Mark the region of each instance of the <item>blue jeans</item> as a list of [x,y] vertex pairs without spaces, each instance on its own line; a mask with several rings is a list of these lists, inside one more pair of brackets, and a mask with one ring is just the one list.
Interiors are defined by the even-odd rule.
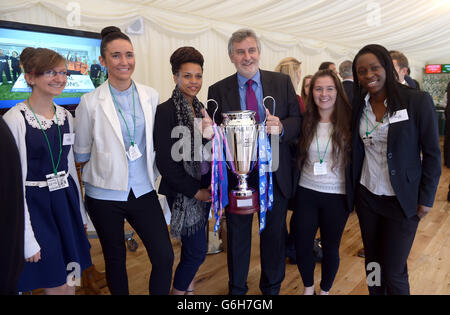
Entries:
[[[206,258],[207,248],[206,225],[208,223],[207,219],[204,227],[199,229],[195,234],[188,236],[181,236],[181,240],[182,244],[180,261],[176,269],[174,277],[173,286],[176,289],[180,291],[186,291],[194,278],[199,268]],[[170,209],[172,209],[174,198],[167,197],[167,199]],[[206,212],[206,216],[210,215]]]

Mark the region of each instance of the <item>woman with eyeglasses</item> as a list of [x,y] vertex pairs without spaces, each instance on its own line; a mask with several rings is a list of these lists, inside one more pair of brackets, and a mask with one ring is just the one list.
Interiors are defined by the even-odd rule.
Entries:
[[30,97],[25,101],[17,104],[3,116],[15,138],[19,150],[22,167],[25,197],[25,239],[24,256],[26,262],[18,283],[18,290],[22,292],[44,287],[44,294],[75,294],[75,286],[79,281],[83,270],[92,264],[89,252],[90,247],[85,231],[86,214],[81,199],[80,189],[72,151],[73,137],[73,118],[68,111],[54,103],[53,99],[64,90],[67,80],[66,60],[56,52],[43,48],[24,48],[19,60],[23,66],[26,81],[32,90]]
[[293,218],[293,226],[298,267],[304,284],[304,295],[315,295],[314,282],[314,272],[316,260],[313,255],[314,240],[319,227],[323,252],[322,267],[322,276],[320,284],[320,295],[328,295],[338,270],[339,264],[339,250],[340,242],[349,213],[352,209],[349,205],[346,194],[348,184],[345,179],[345,170],[350,158],[350,148],[351,136],[350,129],[351,107],[347,100],[342,84],[336,75],[332,70],[320,70],[312,77],[302,127],[302,132],[299,142],[299,157],[298,162],[301,173],[297,188]]
[[110,26],[102,30],[101,54],[100,63],[108,69],[109,79],[93,91],[82,96],[81,101],[76,110],[76,138],[74,147],[77,161],[85,164],[82,178],[85,188],[87,209],[102,245],[108,287],[113,295],[129,295],[126,265],[126,251],[124,231],[124,219],[132,226],[144,244],[151,263],[151,273],[149,279],[149,294],[168,294],[170,290],[174,255],[167,227],[156,191],[155,181],[158,174],[155,162],[153,139],[154,118],[160,95],[152,88],[135,82],[130,78],[135,68],[135,59],[131,40],[116,27]]

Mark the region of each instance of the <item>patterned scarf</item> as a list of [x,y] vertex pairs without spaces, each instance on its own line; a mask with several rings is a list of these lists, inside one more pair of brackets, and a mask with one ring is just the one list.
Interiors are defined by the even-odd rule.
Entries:
[[[178,126],[184,126],[188,128],[191,136],[185,140],[190,140],[190,161],[183,160],[184,170],[195,179],[200,180],[202,175],[207,173],[209,169],[209,162],[195,160],[194,155],[198,156],[195,150],[202,150],[202,146],[195,148],[194,143],[194,134],[197,134],[196,137],[202,137],[200,131],[194,127],[194,118],[197,117],[202,117],[201,111],[203,107],[195,96],[191,106],[176,85],[172,95],[172,99],[175,105],[176,113],[176,122]],[[210,209],[210,203],[200,201],[193,197],[191,198],[177,192],[172,209],[171,216],[171,235],[178,239],[182,236],[190,236],[198,231],[199,229],[204,227],[207,220],[206,214]],[[192,108],[192,106],[195,112],[195,117]]]

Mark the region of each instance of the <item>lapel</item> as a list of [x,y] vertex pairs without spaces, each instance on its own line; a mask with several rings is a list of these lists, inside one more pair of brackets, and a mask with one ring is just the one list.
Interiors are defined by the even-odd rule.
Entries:
[[[267,72],[263,70],[260,70],[260,75],[263,93],[263,100],[266,96],[270,96],[273,97],[276,101],[276,94],[275,85],[271,80],[270,72]],[[276,112],[276,103],[274,107],[274,102],[270,98],[266,100],[265,100],[263,105],[267,108],[272,115],[274,115],[274,109]]]
[[145,125],[146,140],[147,144],[146,149],[149,150],[149,145],[147,145],[153,141],[153,137],[152,133],[153,129],[151,126],[152,126],[154,117],[153,114],[153,106],[150,99],[151,98],[150,96],[143,87],[139,84],[135,83],[136,89],[138,93],[139,99],[143,113],[144,113]]
[[110,90],[109,91],[108,80],[100,86],[99,100],[99,104],[105,115],[110,123],[115,134],[125,151],[125,148],[121,131],[120,123],[119,119],[112,97]]
[[237,73],[235,73],[230,79],[225,87],[226,90],[225,95],[226,99],[224,103],[222,104],[223,108],[222,107],[222,112],[233,111],[237,111],[241,110],[238,81],[237,77]]
[[[394,144],[400,136],[401,134],[401,129],[405,127],[405,123],[409,123],[409,120],[411,120],[411,113],[412,112],[408,111],[408,107],[407,107],[405,103],[401,104],[401,108],[398,110],[402,110],[406,109],[408,115],[408,119],[407,121],[403,121],[391,123],[389,124],[388,137],[387,146],[389,151],[392,146],[393,142]],[[401,139],[399,143],[401,144],[399,145],[405,145],[405,140],[407,139]],[[402,100],[404,99],[403,97]]]

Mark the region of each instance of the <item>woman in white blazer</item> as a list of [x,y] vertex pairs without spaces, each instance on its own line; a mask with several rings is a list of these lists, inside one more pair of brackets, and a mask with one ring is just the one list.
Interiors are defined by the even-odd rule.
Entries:
[[86,198],[86,206],[100,240],[104,256],[107,281],[111,294],[129,294],[126,267],[126,251],[124,235],[124,218],[128,221],[143,241],[152,264],[152,269],[149,282],[149,293],[154,294],[169,294],[172,275],[173,251],[163,213],[155,189],[155,180],[158,175],[154,160],[153,133],[154,117],[159,100],[158,93],[152,88],[133,82],[131,76],[135,67],[135,60],[131,40],[117,28],[112,26],[102,29],[101,57],[99,62],[108,69],[108,80],[92,92],[84,95],[76,110],[75,145],[76,161],[85,163],[82,178],[85,186]]

